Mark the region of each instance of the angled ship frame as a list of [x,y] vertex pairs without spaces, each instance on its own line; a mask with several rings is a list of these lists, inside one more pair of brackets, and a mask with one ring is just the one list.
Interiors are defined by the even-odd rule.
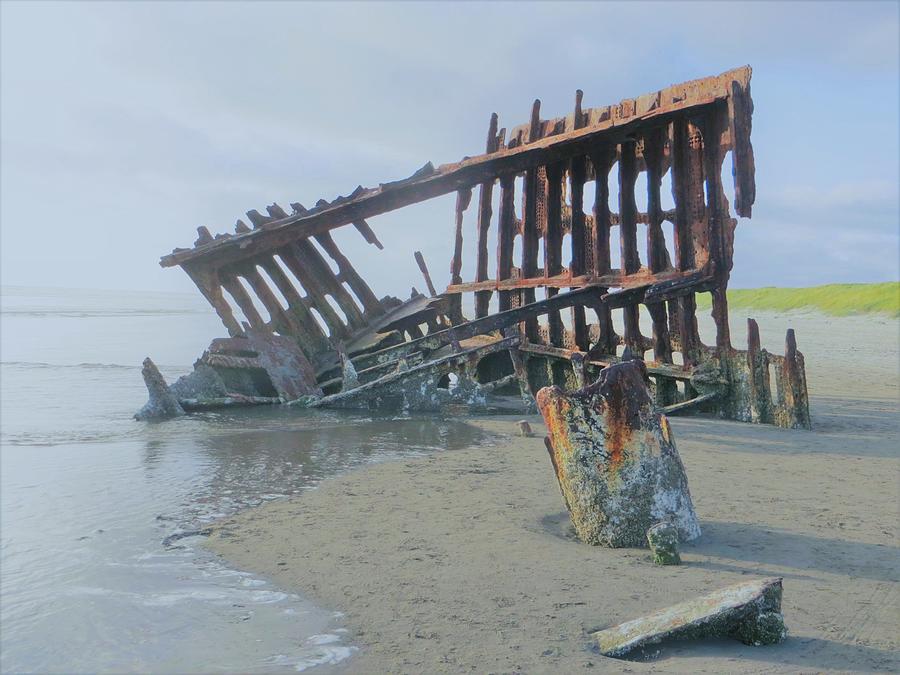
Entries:
[[[227,404],[289,402],[310,406],[365,407],[398,404],[406,408],[432,410],[459,403],[477,407],[504,393],[528,408],[538,388],[553,383],[573,389],[591,381],[599,369],[624,358],[644,359],[658,407],[667,412],[709,411],[730,419],[796,428],[811,427],[803,358],[789,329],[784,356],[761,350],[756,322],[748,320],[748,349],[735,350],[729,329],[726,291],[733,262],[735,219],[721,175],[730,167],[735,216],[749,219],[756,196],[749,66],[601,107],[583,108],[581,90],[568,117],[544,119],[536,100],[527,123],[507,130],[491,115],[485,153],[436,168],[429,163],[409,177],[307,207],[299,203],[249,211],[230,233],[213,235],[203,226],[192,248],[177,249],[160,259],[163,267],[181,266],[215,310],[229,334],[211,345],[198,362],[214,380],[216,395],[191,395],[191,381],[173,385],[187,410]],[[383,247],[366,219],[454,192],[456,201],[449,283],[438,293],[420,253],[415,254],[430,292],[405,301],[377,295],[338,246],[330,232],[353,227],[371,246]],[[697,321],[697,293],[710,293],[715,335],[708,345],[701,342]],[[475,239],[474,278],[462,279],[464,242],[469,236]],[[673,208],[664,208],[663,185],[670,186]]]

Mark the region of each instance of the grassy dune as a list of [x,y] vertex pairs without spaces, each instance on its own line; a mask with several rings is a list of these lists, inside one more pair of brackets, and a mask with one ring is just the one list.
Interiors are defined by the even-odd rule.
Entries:
[[[784,311],[811,309],[838,316],[857,314],[880,313],[895,317],[900,316],[900,281],[868,284],[834,284],[803,288],[789,288],[767,287],[756,289],[729,289],[728,294],[729,307]],[[711,299],[709,293],[697,295],[698,306],[709,307]]]

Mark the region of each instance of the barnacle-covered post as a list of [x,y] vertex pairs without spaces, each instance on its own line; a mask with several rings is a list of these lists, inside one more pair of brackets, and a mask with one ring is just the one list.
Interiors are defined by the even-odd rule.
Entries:
[[656,523],[669,520],[683,541],[694,539],[701,534],[685,475],[667,419],[654,410],[646,383],[647,372],[642,360],[634,360],[610,366],[602,371],[595,383],[579,391],[565,392],[555,386],[542,389],[537,393],[537,403],[548,430],[548,449],[564,500],[579,538],[586,543],[615,547],[647,547],[646,531]]

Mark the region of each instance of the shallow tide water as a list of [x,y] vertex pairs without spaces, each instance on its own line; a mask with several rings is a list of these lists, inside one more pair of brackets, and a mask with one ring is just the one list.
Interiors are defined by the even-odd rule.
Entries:
[[5,287],[2,293],[2,349],[0,414],[0,669],[4,672],[282,672],[326,667],[351,655],[355,648],[344,636],[339,617],[250,574],[230,568],[198,544],[198,537],[181,537],[235,511],[309,490],[324,478],[366,463],[400,456],[470,446],[482,438],[477,430],[449,419],[409,416],[374,418],[370,415],[271,408],[196,415],[160,423],[138,423],[130,417],[147,398],[139,370],[142,357],[151,355],[169,381],[186,371],[211,338],[223,334],[217,319],[200,300],[189,295],[83,291]]

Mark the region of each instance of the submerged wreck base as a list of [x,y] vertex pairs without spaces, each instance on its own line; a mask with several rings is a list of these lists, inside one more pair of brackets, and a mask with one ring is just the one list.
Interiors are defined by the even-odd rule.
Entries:
[[138,420],[164,419],[184,415],[185,411],[176,395],[170,389],[166,383],[164,378],[153,361],[149,357],[144,359],[142,366],[142,375],[146,386],[148,390],[149,400],[140,410],[135,413],[134,418]]
[[707,595],[677,604],[637,619],[592,634],[601,654],[612,657],[624,657],[635,650],[667,640],[699,639],[713,637],[732,637],[756,646],[780,643],[788,634],[781,614],[782,578],[771,578],[740,583],[721,589]]
[[586,543],[615,547],[647,547],[647,530],[658,522],[669,521],[684,542],[700,536],[700,528],[691,499],[686,477],[667,418],[654,410],[646,381],[647,374],[644,362],[633,360],[604,368],[595,383],[581,390],[567,393],[555,386],[542,389],[537,393],[537,403],[548,429],[547,446],[563,497],[579,538]]
[[134,416],[138,419],[161,419],[191,412],[236,406],[266,405],[285,402],[304,396],[321,396],[312,367],[296,343],[292,338],[268,334],[249,329],[240,336],[215,339],[194,365],[193,371],[168,386],[150,358],[145,359],[143,373],[149,396],[149,402]]

